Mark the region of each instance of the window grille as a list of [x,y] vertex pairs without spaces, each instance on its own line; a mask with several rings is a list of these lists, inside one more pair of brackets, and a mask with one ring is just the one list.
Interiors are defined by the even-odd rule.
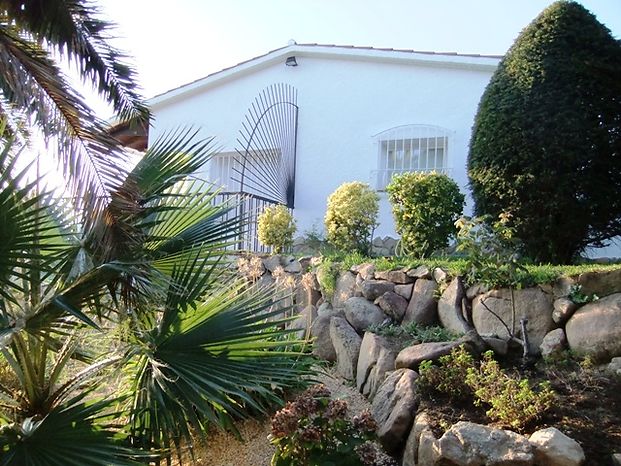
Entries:
[[435,171],[448,174],[449,131],[440,127],[420,125],[407,125],[390,129],[375,136],[378,146],[378,168],[372,172],[372,181],[378,191],[383,191],[391,180],[393,175],[411,171],[426,172]]

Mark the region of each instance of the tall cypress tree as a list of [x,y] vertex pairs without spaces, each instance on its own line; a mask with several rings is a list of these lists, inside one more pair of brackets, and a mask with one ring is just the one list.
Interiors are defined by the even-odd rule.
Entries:
[[476,213],[496,216],[503,211],[513,214],[517,234],[524,242],[526,254],[538,262],[568,263],[588,246],[603,246],[611,238],[621,234],[621,43],[585,8],[573,1],[559,1],[547,8],[523,31],[500,63],[481,100],[473,129],[468,162],[468,171]]

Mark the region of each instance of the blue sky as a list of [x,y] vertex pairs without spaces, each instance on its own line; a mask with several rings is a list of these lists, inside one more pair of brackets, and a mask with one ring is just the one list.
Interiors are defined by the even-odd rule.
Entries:
[[[503,54],[524,27],[549,4],[551,0],[268,0],[178,0],[174,2],[159,0],[100,0],[104,17],[118,23],[116,45],[132,55],[146,98],[287,44],[289,38],[301,43],[309,42],[486,54]],[[582,4],[610,29],[615,37],[621,38],[621,0],[581,0]]]

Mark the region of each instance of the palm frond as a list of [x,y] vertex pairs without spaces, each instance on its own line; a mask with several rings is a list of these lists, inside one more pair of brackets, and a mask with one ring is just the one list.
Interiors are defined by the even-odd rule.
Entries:
[[132,434],[148,445],[167,448],[189,440],[189,427],[202,431],[210,422],[224,428],[233,428],[233,419],[247,416],[249,411],[266,412],[268,404],[280,402],[283,389],[303,384],[303,375],[310,372],[307,366],[298,363],[306,357],[297,351],[285,351],[282,338],[287,332],[281,329],[282,321],[274,318],[283,311],[269,312],[272,301],[267,293],[254,290],[243,291],[240,284],[209,294],[203,303],[175,310],[170,308],[158,329],[152,332],[148,344],[151,350],[143,352],[135,386],[132,420]]
[[111,464],[122,466],[139,465],[138,459],[148,457],[145,454],[126,446],[123,438],[119,436],[118,431],[101,426],[110,418],[110,409],[116,400],[100,400],[87,402],[84,399],[87,392],[78,396],[55,408],[41,419],[30,417],[17,424],[4,425],[0,430],[0,465],[5,466],[15,465],[28,466],[82,466],[86,464],[93,466],[107,466]]
[[109,41],[112,37],[107,33],[114,25],[98,18],[99,11],[91,1],[78,0],[1,0],[0,9],[5,12],[17,29],[33,36],[36,42],[44,42],[51,48],[64,55],[75,64],[84,81],[95,82],[97,91],[108,101],[112,103],[121,120],[132,120],[136,119],[144,121],[148,120],[148,111],[139,95],[134,72],[124,61],[127,57],[119,51],[111,46]]

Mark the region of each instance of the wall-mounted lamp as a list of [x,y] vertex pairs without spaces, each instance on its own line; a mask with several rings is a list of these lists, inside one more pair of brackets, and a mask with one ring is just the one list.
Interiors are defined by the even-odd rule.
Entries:
[[290,56],[289,58],[288,56],[286,60],[284,65],[293,67],[298,66],[295,56]]

